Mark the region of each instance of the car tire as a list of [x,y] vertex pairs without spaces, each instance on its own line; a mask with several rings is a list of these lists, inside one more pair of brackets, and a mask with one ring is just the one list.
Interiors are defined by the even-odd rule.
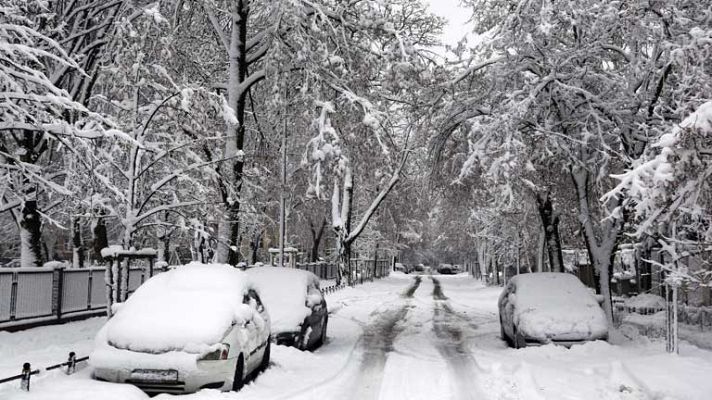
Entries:
[[517,331],[516,327],[513,327],[514,339],[513,338],[514,343],[514,347],[517,349],[525,348],[526,346],[526,342],[523,335]]
[[506,334],[504,329],[503,324],[501,317],[500,318],[500,336],[502,340],[506,343],[511,346],[510,340],[509,339]]
[[328,320],[328,316],[325,316],[322,325],[322,327],[319,339],[315,347],[321,347],[325,342],[327,331]]
[[233,380],[232,391],[239,391],[243,387],[244,383],[244,360],[242,354],[238,357]]
[[270,360],[271,354],[271,337],[268,337],[267,342],[260,365],[259,369],[260,371],[264,371],[268,368]]

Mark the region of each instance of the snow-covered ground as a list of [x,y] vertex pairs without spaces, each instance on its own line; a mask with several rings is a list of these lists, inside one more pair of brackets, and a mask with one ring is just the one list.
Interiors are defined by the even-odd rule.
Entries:
[[[423,277],[418,284],[411,275],[395,274],[388,278],[327,295],[331,313],[327,343],[313,354],[281,346],[273,346],[271,367],[238,393],[225,393],[209,390],[182,397],[191,400],[218,399],[598,399],[712,399],[712,352],[683,344],[680,356],[665,354],[663,341],[651,341],[627,331],[627,335],[614,334],[611,343],[595,342],[566,349],[552,345],[518,350],[508,348],[500,338],[496,301],[501,288],[487,288],[466,275]],[[0,377],[17,374],[22,363],[28,361],[40,367],[62,361],[71,349],[82,355],[91,350],[93,333],[102,325],[102,319],[96,319],[14,333],[0,333]],[[17,382],[0,385],[0,399],[123,399],[148,399],[143,393],[130,386],[91,381],[89,366],[73,376],[67,376],[58,371],[33,377],[31,393],[20,393]],[[166,400],[173,396],[161,395],[155,399]]]

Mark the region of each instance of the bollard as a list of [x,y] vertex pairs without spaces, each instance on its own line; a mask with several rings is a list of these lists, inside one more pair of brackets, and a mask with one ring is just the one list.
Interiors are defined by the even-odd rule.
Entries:
[[76,358],[75,351],[74,353],[73,351],[69,353],[69,357],[68,357],[66,374],[68,375],[72,374],[77,371],[76,370]]
[[23,364],[21,381],[21,390],[28,391],[30,390],[31,364],[27,362]]

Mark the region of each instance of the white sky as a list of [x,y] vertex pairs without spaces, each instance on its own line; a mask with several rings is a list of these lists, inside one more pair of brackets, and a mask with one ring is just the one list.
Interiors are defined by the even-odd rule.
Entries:
[[471,26],[467,22],[470,17],[472,12],[469,8],[465,8],[460,6],[459,0],[425,0],[430,6],[431,11],[437,15],[445,18],[449,22],[444,28],[442,39],[443,43],[453,46],[466,35],[471,32]]

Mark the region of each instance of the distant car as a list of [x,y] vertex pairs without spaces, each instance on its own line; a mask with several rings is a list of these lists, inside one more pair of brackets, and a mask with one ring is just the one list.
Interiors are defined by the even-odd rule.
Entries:
[[137,289],[126,302],[115,307],[115,313],[97,334],[95,348],[90,357],[94,379],[113,382],[133,384],[148,393],[189,393],[208,388],[222,390],[239,390],[247,376],[267,367],[270,359],[270,319],[255,287],[250,284],[247,274],[228,265],[191,263],[152,277]]
[[425,266],[422,264],[417,264],[416,266],[415,264],[414,271],[417,272],[424,272],[425,270]]
[[394,271],[397,271],[402,272],[407,274],[409,272],[407,266],[401,263],[395,263],[394,267]]
[[311,272],[292,268],[266,266],[247,270],[248,275],[257,287],[270,314],[273,340],[278,344],[292,346],[302,350],[312,350],[322,345],[326,339],[328,322],[328,310],[326,301],[319,287],[319,278]]
[[502,338],[515,348],[552,343],[568,346],[577,343],[601,339],[606,340],[608,335],[608,326],[605,314],[596,297],[576,276],[566,273],[530,273],[513,276],[500,295],[498,303]]
[[456,274],[456,272],[452,265],[448,264],[441,264],[438,268],[437,270],[439,274],[447,275]]

